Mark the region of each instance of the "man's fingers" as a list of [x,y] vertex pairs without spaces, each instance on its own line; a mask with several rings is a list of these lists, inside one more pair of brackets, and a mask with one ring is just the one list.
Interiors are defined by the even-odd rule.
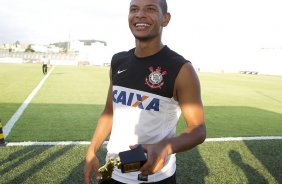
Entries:
[[84,177],[84,183],[87,184],[94,184],[94,183],[91,176],[91,168],[90,168],[86,166],[84,169],[84,173],[83,171]]
[[93,180],[92,179],[90,173],[89,175],[85,174],[84,175],[84,183],[87,184],[94,184]]
[[148,151],[148,147],[147,149],[148,145],[146,144],[142,144],[142,147],[145,153],[149,152]]
[[[132,149],[133,149],[137,148],[140,144],[136,144],[134,145],[130,145],[129,148]],[[147,152],[147,145],[145,144],[141,144],[141,145],[144,150],[144,152]]]
[[155,173],[161,170],[164,166],[164,161],[162,160],[158,160],[160,161],[155,162],[153,167],[152,168],[152,173]]
[[[129,147],[130,149],[134,149],[138,147],[140,144],[136,144],[134,145],[130,145]],[[144,148],[142,149],[146,149],[144,147],[144,145],[140,145]]]
[[95,168],[94,170],[93,165],[90,164],[92,163],[86,163],[86,164],[83,171],[84,177],[84,183],[87,184],[94,184],[94,182],[92,178],[92,176],[93,170],[96,176]]
[[146,176],[146,173],[153,174],[159,171],[163,168],[165,164],[165,160],[162,159],[162,158],[155,156],[155,157],[152,155],[148,156],[146,163],[140,168],[140,172],[143,174],[141,175],[145,174]]
[[102,180],[102,176],[99,172],[99,174],[96,174],[96,179],[97,181]]
[[150,175],[148,174],[153,174],[152,171],[152,162],[149,160],[147,160],[147,161],[140,169],[141,174],[145,176]]
[[141,173],[142,176],[147,176],[153,173],[149,172],[151,171],[145,170],[142,172]]
[[134,145],[130,145],[129,148],[131,149],[135,149],[138,145],[138,144]]
[[[84,174],[84,183],[87,184],[94,184],[95,183],[92,178],[92,174],[91,173],[87,174],[88,173]],[[102,178],[101,174],[97,175],[96,176],[96,181],[99,183],[98,181],[102,180]]]

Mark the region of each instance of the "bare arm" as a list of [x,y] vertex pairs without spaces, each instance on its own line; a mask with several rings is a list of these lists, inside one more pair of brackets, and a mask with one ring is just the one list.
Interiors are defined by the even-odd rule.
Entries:
[[99,119],[94,133],[92,139],[89,149],[96,151],[94,152],[98,151],[98,150],[105,140],[110,133],[111,132],[112,124],[113,109],[112,108],[112,86],[110,85],[108,92],[108,94],[106,104],[104,109]]
[[179,136],[164,140],[157,144],[149,145],[143,145],[148,155],[148,162],[139,170],[144,174],[149,173],[153,173],[157,172],[164,166],[167,156],[171,154],[186,151],[191,149],[200,144],[205,140],[206,136],[206,129],[204,119],[204,112],[202,103],[201,98],[200,83],[197,75],[191,64],[187,62],[181,69],[179,73],[175,83],[174,94],[174,98],[179,102],[182,113],[187,125],[187,127]]
[[84,178],[85,184],[88,184],[93,183],[91,176],[92,173],[95,173],[96,177],[100,179],[101,175],[98,170],[100,166],[98,158],[96,157],[96,153],[107,137],[110,134],[112,126],[113,111],[112,102],[112,82],[110,82],[107,98],[106,102],[105,107],[98,121],[95,131],[93,135],[92,140],[87,152],[86,157],[86,161],[84,169]]
[[185,129],[182,134],[175,138],[169,141],[170,149],[169,154],[176,153],[188,150],[203,142],[206,137],[206,129],[204,119],[204,112],[201,98],[201,94],[200,83],[197,75],[191,64],[185,64],[182,68],[176,80],[175,93],[175,97],[178,101],[180,105],[182,112],[184,118],[187,125],[186,131]]

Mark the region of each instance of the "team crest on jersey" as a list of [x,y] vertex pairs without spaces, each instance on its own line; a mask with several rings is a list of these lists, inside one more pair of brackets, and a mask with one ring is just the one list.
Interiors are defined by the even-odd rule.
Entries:
[[150,67],[149,68],[150,73],[151,71],[150,75],[145,78],[145,81],[148,86],[153,89],[160,88],[164,85],[163,76],[167,74],[167,71],[161,71],[161,67],[159,66],[158,66],[155,71],[154,69],[152,66]]

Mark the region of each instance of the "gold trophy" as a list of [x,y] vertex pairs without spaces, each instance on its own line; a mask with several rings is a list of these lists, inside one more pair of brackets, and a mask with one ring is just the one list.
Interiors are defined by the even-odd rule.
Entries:
[[122,173],[126,173],[130,172],[139,171],[140,169],[144,164],[147,160],[144,150],[141,145],[139,145],[135,148],[127,151],[120,152],[118,157],[116,159],[110,158],[105,165],[99,168],[99,171],[102,175],[102,180],[110,180],[112,176],[113,170],[116,165],[119,170],[120,168]]

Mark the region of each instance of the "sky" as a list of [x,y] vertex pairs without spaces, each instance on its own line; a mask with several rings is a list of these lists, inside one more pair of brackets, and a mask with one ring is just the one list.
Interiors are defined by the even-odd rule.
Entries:
[[[163,43],[167,45],[193,63],[194,67],[203,70],[217,71],[252,70],[258,71],[261,73],[282,75],[281,63],[282,61],[282,13],[280,0],[167,0],[168,4],[168,9],[172,16],[169,25],[163,29]],[[110,52],[105,54],[110,55],[116,52],[128,50],[134,46],[134,39],[129,29],[127,19],[130,0],[50,0],[46,1],[30,0],[0,0],[0,43],[13,43],[17,41],[21,43],[29,43],[46,44],[63,41],[81,39],[92,39],[103,40],[107,42]]]

